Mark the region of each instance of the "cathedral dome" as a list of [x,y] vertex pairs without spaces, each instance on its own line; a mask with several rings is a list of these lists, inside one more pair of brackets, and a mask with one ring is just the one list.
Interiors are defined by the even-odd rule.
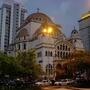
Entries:
[[52,21],[47,15],[40,12],[36,12],[38,13],[34,13],[29,16],[28,16],[26,20],[30,22],[30,21],[34,22],[43,23],[48,22],[52,22]]

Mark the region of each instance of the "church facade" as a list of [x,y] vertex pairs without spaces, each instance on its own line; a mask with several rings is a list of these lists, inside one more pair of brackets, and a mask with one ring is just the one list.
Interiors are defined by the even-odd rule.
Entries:
[[[68,40],[64,34],[62,33],[61,29],[62,29],[61,25],[59,25],[55,23],[45,14],[40,12],[35,12],[37,13],[34,13],[27,17],[27,19],[26,19],[24,24],[19,28],[18,28],[15,42],[13,46],[14,46],[14,49],[13,50],[15,55],[17,55],[18,52],[22,52],[27,51],[32,48],[34,48],[36,51],[36,60],[39,65],[41,65],[42,68],[45,73],[46,76],[49,77],[53,78],[54,76],[54,70],[56,69],[54,69],[56,65],[54,67],[54,61],[57,65],[58,62],[61,62],[68,59],[67,58],[71,57],[69,56],[76,50],[74,49],[78,48],[78,46],[76,42],[78,38],[73,38],[73,31],[72,34],[71,39]],[[81,42],[79,40],[79,45],[80,43],[81,45],[81,51],[83,47]],[[80,45],[79,46],[79,51],[80,49]],[[75,40],[75,44],[74,42]]]

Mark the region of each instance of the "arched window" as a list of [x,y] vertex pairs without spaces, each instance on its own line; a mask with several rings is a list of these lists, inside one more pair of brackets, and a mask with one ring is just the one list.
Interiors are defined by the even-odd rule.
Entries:
[[57,56],[58,54],[58,58],[60,55],[59,54],[59,50]]
[[68,58],[68,53],[66,51],[66,58]]
[[63,51],[65,48],[64,43],[63,45]]
[[75,43],[77,40],[74,40]]
[[26,43],[23,43],[23,48],[25,51],[26,47]]
[[60,45],[60,50],[62,50],[62,45]]
[[67,44],[66,46],[66,51],[67,49]]
[[61,69],[62,68],[61,64],[57,64],[56,67],[56,69]]
[[70,47],[69,46],[68,51],[70,51]]
[[51,64],[47,64],[49,65],[46,65],[46,74],[48,75],[52,75],[52,72],[53,68]]
[[65,58],[65,52],[63,52],[63,58]]
[[46,50],[45,55],[46,57],[48,54]]
[[60,56],[62,59],[62,52],[60,52]]
[[58,51],[59,50],[59,46],[57,46]]
[[42,57],[42,52],[41,51],[37,53],[37,57]]
[[51,52],[51,56],[54,56],[52,54],[52,50]]

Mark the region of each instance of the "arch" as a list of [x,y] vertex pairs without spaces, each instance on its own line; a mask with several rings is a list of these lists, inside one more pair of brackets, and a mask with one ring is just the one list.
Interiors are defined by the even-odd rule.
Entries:
[[61,69],[62,68],[61,64],[57,64],[56,67],[56,69]]
[[73,46],[71,42],[67,40],[59,41],[61,40],[55,42],[56,49],[58,45],[62,45],[60,47],[62,46],[62,50],[63,49],[63,45],[67,45],[68,47],[72,47],[73,49]]
[[48,75],[52,75],[53,67],[51,64],[47,64],[46,67],[46,74]]

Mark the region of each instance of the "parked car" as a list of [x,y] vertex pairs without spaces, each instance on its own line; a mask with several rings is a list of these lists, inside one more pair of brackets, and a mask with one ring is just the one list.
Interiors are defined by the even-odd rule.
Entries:
[[57,86],[61,85],[61,81],[55,81],[54,85]]
[[35,84],[39,86],[47,86],[51,84],[51,81],[47,80],[43,80],[41,81],[36,81],[36,83]]
[[55,85],[57,86],[62,85],[68,85],[74,82],[74,80],[70,79],[62,79],[58,81],[55,81]]
[[40,81],[36,82],[35,84],[39,86],[43,85],[44,84]]
[[62,85],[69,85],[75,81],[71,79],[62,79],[60,83]]

